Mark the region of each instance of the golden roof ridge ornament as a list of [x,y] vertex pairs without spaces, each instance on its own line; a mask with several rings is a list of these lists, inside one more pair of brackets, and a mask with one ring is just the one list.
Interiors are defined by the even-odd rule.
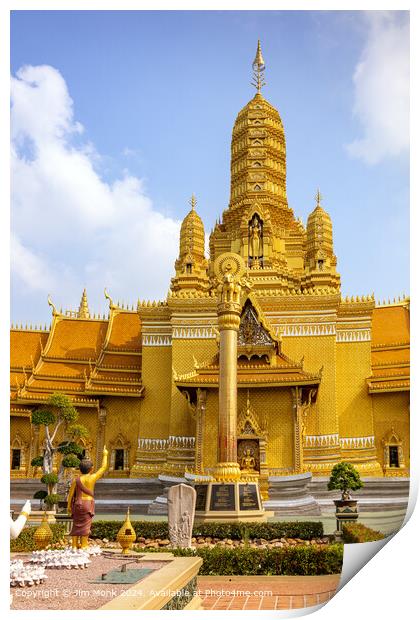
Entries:
[[48,303],[48,304],[52,309],[52,315],[55,316],[59,315],[59,313],[56,308],[56,307],[52,301],[51,296],[52,295],[48,294],[48,299],[47,297]]
[[113,301],[106,288],[104,288],[104,294],[105,298],[109,301],[109,309],[113,309],[116,307]]
[[258,39],[257,49],[255,58],[252,64],[253,72],[253,78],[251,83],[257,90],[259,94],[262,87],[266,85],[265,78],[264,80],[265,63],[262,54],[260,40]]

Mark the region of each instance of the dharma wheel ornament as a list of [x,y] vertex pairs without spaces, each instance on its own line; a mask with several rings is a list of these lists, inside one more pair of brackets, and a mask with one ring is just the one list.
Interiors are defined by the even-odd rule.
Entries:
[[42,550],[46,548],[51,542],[53,538],[53,533],[48,523],[48,520],[46,512],[44,512],[44,516],[41,523],[39,527],[35,530],[34,537],[35,544],[38,550]]
[[130,508],[127,509],[126,519],[124,523],[120,529],[117,535],[117,542],[121,545],[123,554],[128,554],[132,546],[136,539],[136,534],[130,520]]

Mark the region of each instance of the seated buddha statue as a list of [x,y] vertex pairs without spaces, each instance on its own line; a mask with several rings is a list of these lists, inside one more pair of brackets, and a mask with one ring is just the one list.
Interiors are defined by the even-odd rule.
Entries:
[[247,448],[245,452],[240,461],[240,466],[242,470],[255,471],[256,469],[256,461],[252,453],[251,454],[251,449]]

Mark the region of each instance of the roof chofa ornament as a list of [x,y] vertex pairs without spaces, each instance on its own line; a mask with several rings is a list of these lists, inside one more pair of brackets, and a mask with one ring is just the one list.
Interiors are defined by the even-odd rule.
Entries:
[[105,298],[109,301],[109,307],[110,309],[114,309],[116,307],[111,297],[107,291],[106,287],[104,290],[104,294]]
[[262,87],[266,85],[265,78],[264,80],[265,63],[262,55],[261,48],[260,40],[258,40],[256,55],[254,60],[252,64],[253,72],[253,79],[251,83],[257,90],[259,94]]
[[52,309],[52,316],[58,316],[59,314],[59,313],[56,308],[56,307],[52,301],[51,296],[52,295],[48,294],[48,304]]

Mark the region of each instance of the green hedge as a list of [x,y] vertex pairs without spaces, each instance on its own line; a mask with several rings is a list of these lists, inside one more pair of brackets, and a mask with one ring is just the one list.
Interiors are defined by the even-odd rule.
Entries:
[[[195,525],[193,529],[193,536],[228,538],[234,540],[260,538],[267,540],[278,538],[299,538],[303,540],[309,540],[323,536],[323,527],[321,522],[277,522],[261,523],[257,522],[241,523],[222,523],[210,522]],[[132,525],[138,537],[142,537],[151,539],[158,538],[164,539],[169,537],[168,523],[164,521],[132,521]],[[114,540],[123,523],[122,521],[102,521],[98,520],[93,522],[90,537],[95,538]]]
[[[25,527],[22,531],[18,538],[10,541],[10,552],[27,552],[36,550],[36,546],[33,537],[34,533],[37,528],[35,525],[30,527]],[[59,541],[65,536],[65,528],[64,524],[50,524],[50,527],[53,533],[52,544]]]
[[381,532],[373,530],[360,523],[355,522],[355,523],[342,523],[343,541],[346,543],[357,543],[370,542],[383,539],[385,537]]
[[[337,574],[341,573],[343,557],[343,544],[334,544],[323,547],[307,546],[276,548],[228,547],[199,548],[195,550],[187,549],[169,549],[176,556],[199,556],[204,560],[199,572],[200,575],[298,575],[303,576],[316,575]],[[158,553],[169,550],[161,548],[154,550]],[[143,554],[145,550],[138,549]]]

